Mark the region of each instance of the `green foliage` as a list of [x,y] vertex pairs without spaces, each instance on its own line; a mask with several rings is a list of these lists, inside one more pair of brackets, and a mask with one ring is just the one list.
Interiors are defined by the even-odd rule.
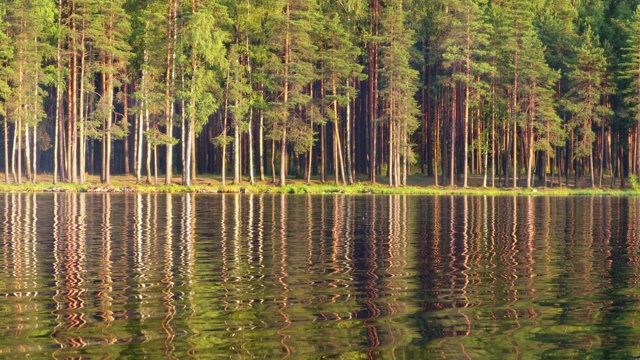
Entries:
[[189,16],[183,26],[182,34],[186,49],[190,54],[190,60],[186,62],[187,73],[193,81],[193,86],[184,85],[190,90],[184,92],[184,98],[189,100],[194,99],[193,105],[187,108],[187,117],[193,114],[195,121],[195,134],[199,133],[204,125],[209,121],[209,117],[219,109],[223,92],[221,82],[224,70],[227,66],[225,54],[225,44],[229,39],[229,34],[224,28],[229,22],[227,8],[215,0],[196,1],[196,8],[191,8]]
[[45,117],[42,97],[47,95],[39,86],[47,81],[43,68],[43,61],[50,53],[51,47],[48,41],[54,30],[53,26],[56,10],[54,2],[46,0],[12,0],[7,3],[5,17],[8,26],[6,30],[10,35],[14,53],[10,55],[11,48],[4,43],[7,39],[4,33],[0,37],[0,59],[4,58],[5,62],[4,67],[11,66],[11,71],[2,71],[5,76],[9,76],[11,90],[0,85],[0,95],[7,96],[11,94],[10,100],[7,104],[9,118],[22,126],[26,124],[34,126]]
[[[410,49],[412,45],[413,30],[405,28],[404,19],[404,12],[401,0],[397,0],[389,4],[383,13],[381,22],[383,27],[385,36],[382,38],[381,57],[382,70],[380,75],[382,84],[380,94],[388,105],[383,112],[381,120],[396,124],[401,131],[404,138],[410,136],[418,127],[419,108],[415,96],[418,90],[417,81],[420,73],[410,67]],[[399,149],[403,144],[398,143],[394,145]]]
[[233,137],[229,136],[226,136],[220,135],[212,139],[212,143],[216,146],[219,147],[223,147],[228,145],[233,142]]
[[634,14],[632,21],[627,24],[628,37],[627,42],[627,47],[623,49],[625,51],[624,60],[626,61],[621,64],[624,70],[623,74],[621,78],[631,81],[626,91],[626,100],[630,107],[629,109],[635,122],[640,122],[640,35],[640,7],[639,5]]
[[564,97],[568,100],[563,103],[570,114],[571,118],[567,125],[569,129],[576,130],[579,137],[574,155],[578,158],[591,154],[593,141],[595,141],[594,124],[600,125],[604,119],[612,115],[612,111],[603,105],[605,96],[612,94],[613,90],[607,74],[607,60],[604,55],[604,51],[598,44],[598,39],[594,36],[589,26],[583,35],[582,44],[574,50],[575,60],[568,64],[571,89]]
[[[480,154],[489,154],[499,172],[505,172],[505,162],[521,167],[519,151],[533,150],[535,159],[550,158],[564,145],[575,161],[593,153],[597,139],[600,153],[610,154],[602,161],[604,168],[616,162],[611,156],[619,145],[622,159],[634,159],[629,153],[640,139],[633,137],[640,119],[640,12],[635,1],[585,0],[488,1],[484,0],[251,0],[245,1],[223,0],[77,0],[72,2],[44,0],[8,0],[0,3],[0,117],[10,119],[9,136],[18,128],[47,122],[37,139],[47,142],[59,124],[58,160],[67,156],[76,144],[69,140],[80,127],[95,141],[123,140],[139,124],[144,132],[143,142],[154,145],[177,144],[166,127],[171,113],[179,133],[197,149],[192,158],[209,157],[196,165],[216,170],[220,157],[202,153],[212,141],[216,150],[232,141],[226,134],[236,135],[242,165],[247,163],[247,156],[248,132],[273,141],[292,160],[285,166],[313,166],[316,172],[321,159],[327,169],[340,167],[331,160],[325,164],[328,148],[347,137],[346,117],[350,115],[352,149],[343,149],[358,162],[370,160],[373,129],[379,152],[374,161],[388,162],[391,151],[404,157],[410,173],[415,160],[438,170],[455,163],[453,171]],[[129,119],[122,119],[124,84],[129,92]],[[333,124],[320,145],[317,125]],[[460,144],[460,130],[467,130],[466,144]],[[55,94],[63,96],[59,114]],[[267,145],[262,165],[272,153]],[[359,171],[370,171],[360,163],[353,167]],[[81,153],[76,161],[88,161],[88,155]],[[575,135],[568,145],[565,131]],[[60,43],[60,72],[56,48]],[[538,170],[549,173],[551,163]],[[447,136],[456,128],[456,139]]]
[[638,176],[635,174],[631,174],[629,178],[629,181],[633,190],[636,191],[640,191],[640,184],[638,181]]
[[0,6],[0,116],[6,116],[4,103],[9,99],[10,99],[12,90],[8,81],[12,74],[10,63],[13,58],[14,49],[12,45],[11,39],[6,33],[8,25],[4,20],[6,13],[6,4],[2,3]]

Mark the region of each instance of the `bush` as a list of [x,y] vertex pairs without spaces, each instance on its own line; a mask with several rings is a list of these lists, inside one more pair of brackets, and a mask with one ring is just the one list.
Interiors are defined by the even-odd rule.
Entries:
[[631,174],[629,178],[632,188],[635,191],[640,191],[640,185],[638,182],[638,176],[635,174]]

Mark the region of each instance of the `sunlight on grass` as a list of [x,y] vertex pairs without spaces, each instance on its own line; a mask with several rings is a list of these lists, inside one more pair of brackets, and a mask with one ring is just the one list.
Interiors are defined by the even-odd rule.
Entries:
[[257,181],[252,185],[248,180],[238,184],[233,184],[227,181],[224,187],[219,176],[207,175],[201,176],[190,186],[185,186],[180,183],[180,178],[175,178],[172,185],[160,184],[158,186],[143,180],[138,184],[133,176],[114,176],[110,184],[101,184],[98,176],[88,176],[86,184],[81,185],[77,184],[63,183],[54,184],[50,175],[44,174],[39,177],[36,183],[27,182],[20,184],[0,183],[0,192],[108,192],[119,193],[123,192],[160,193],[250,193],[257,194],[266,193],[289,194],[341,194],[354,195],[377,194],[426,195],[455,195],[500,196],[510,195],[527,196],[640,196],[640,191],[639,187],[617,188],[588,188],[558,187],[548,188],[540,187],[531,189],[523,188],[516,188],[470,187],[466,188],[445,186],[435,186],[427,182],[425,177],[413,177],[410,186],[396,187],[391,187],[383,183],[372,184],[365,181],[359,181],[347,186],[337,185],[333,183],[323,183],[318,180],[314,180],[309,183],[299,179],[288,179],[286,185],[281,187],[274,183],[266,181]]

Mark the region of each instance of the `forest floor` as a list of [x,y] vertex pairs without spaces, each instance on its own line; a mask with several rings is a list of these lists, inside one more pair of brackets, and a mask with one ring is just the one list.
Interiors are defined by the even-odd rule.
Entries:
[[324,183],[314,177],[308,185],[304,179],[288,178],[286,186],[281,187],[268,176],[263,182],[258,180],[252,186],[246,176],[240,184],[233,184],[232,177],[227,177],[223,187],[220,175],[201,175],[189,186],[183,186],[181,177],[177,176],[172,179],[172,185],[164,185],[164,176],[158,178],[158,187],[152,177],[150,184],[144,177],[139,185],[133,175],[113,175],[110,184],[102,184],[98,175],[88,175],[86,184],[80,185],[63,182],[53,183],[52,174],[38,174],[36,183],[23,178],[22,185],[0,180],[0,192],[111,192],[120,193],[124,192],[201,193],[257,193],[328,194],[336,193],[349,194],[413,194],[436,195],[549,195],[554,196],[589,195],[640,196],[640,186],[633,187],[630,180],[626,178],[623,187],[618,178],[613,182],[611,177],[603,178],[601,188],[596,178],[596,187],[591,187],[591,177],[581,177],[577,179],[577,187],[575,177],[571,176],[567,184],[563,178],[561,184],[555,176],[553,183],[549,180],[546,184],[538,180],[533,188],[526,188],[523,180],[518,182],[518,188],[513,188],[511,179],[507,186],[503,186],[503,179],[495,178],[495,187],[491,187],[491,178],[487,179],[488,187],[483,187],[484,179],[481,175],[470,175],[467,188],[462,187],[461,177],[455,181],[455,186],[450,186],[450,181],[446,180],[444,186],[440,178],[440,186],[435,186],[435,178],[417,174],[408,177],[406,186],[396,188],[388,186],[387,177],[379,177],[376,185],[368,182],[366,176],[359,176],[354,184],[345,186],[335,184],[335,178],[327,177]]

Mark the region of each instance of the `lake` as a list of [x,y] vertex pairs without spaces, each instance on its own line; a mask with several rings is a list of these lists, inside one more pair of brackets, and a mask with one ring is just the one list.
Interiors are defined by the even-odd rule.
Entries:
[[0,194],[0,357],[71,358],[338,358],[441,359],[540,358],[632,358],[640,355],[640,198],[607,197],[540,197],[277,195],[68,194]]

